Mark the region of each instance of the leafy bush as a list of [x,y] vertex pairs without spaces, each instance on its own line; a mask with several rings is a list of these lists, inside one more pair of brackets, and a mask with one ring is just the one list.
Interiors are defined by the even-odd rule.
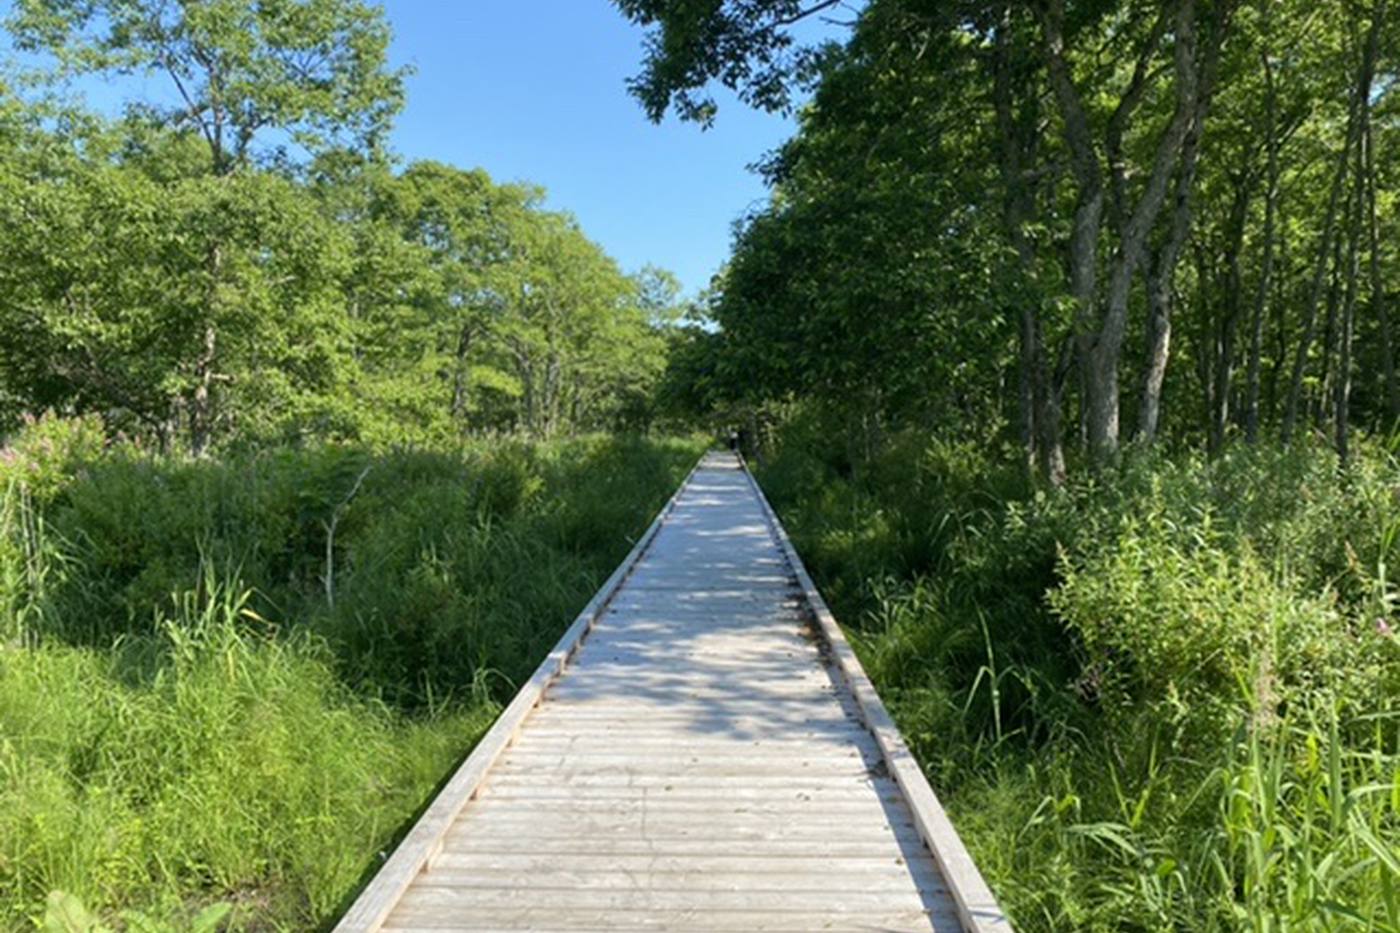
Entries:
[[865,458],[830,452],[817,417],[805,410],[780,432],[760,477],[992,884],[1023,930],[1398,929],[1400,901],[1400,642],[1393,571],[1400,542],[1400,469],[1386,450],[1363,444],[1344,470],[1326,449],[1234,448],[1216,459],[1130,450],[1121,466],[1054,492],[1028,486],[1010,456],[913,432],[892,436]]
[[101,420],[94,417],[65,419],[47,413],[39,417],[26,416],[23,429],[12,442],[0,451],[0,480],[4,485],[21,487],[29,497],[40,502],[48,502],[75,479],[80,470],[96,461],[102,452],[107,440]]

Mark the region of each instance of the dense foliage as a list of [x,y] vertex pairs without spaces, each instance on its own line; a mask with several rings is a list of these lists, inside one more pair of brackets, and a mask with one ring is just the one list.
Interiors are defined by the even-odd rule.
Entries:
[[[772,201],[743,219],[697,328],[664,270],[623,271],[537,188],[434,162],[399,163],[384,143],[404,93],[381,10],[362,0],[14,0],[6,26],[29,71],[0,75],[0,590],[0,923],[86,931],[326,926],[698,454],[698,444],[628,438],[663,415],[743,428],[764,482],[997,892],[1022,930],[1400,930],[1400,629],[1394,573],[1400,541],[1400,468],[1386,439],[1400,414],[1393,328],[1400,38],[1390,0],[959,0],[615,0],[649,34],[634,92],[650,116],[715,120],[714,80],[755,106],[784,110],[810,90],[796,137],[762,163]],[[68,76],[168,81],[169,96],[99,118],[63,95]],[[816,18],[850,18],[848,41],[807,48],[796,30]]]
[[383,851],[528,675],[697,457],[697,444],[587,438],[549,443],[472,443],[453,452],[381,454],[356,446],[321,446],[196,461],[150,454],[128,444],[105,448],[99,423],[46,419],[21,432],[0,463],[0,805],[0,929],[43,917],[49,892],[61,890],[107,918],[124,909],[183,930],[207,904],[230,903],[234,927],[310,929],[335,919]]
[[1367,445],[1338,482],[1333,452],[1312,445],[1289,452],[1236,448],[1216,460],[1134,454],[1119,472],[1048,493],[1028,484],[1016,462],[998,463],[972,445],[901,434],[870,458],[850,459],[824,436],[820,422],[800,415],[780,431],[761,479],[980,865],[1020,930],[1391,930],[1400,923],[1400,639],[1394,632],[1400,516],[1393,456]]
[[618,5],[654,30],[637,92],[655,116],[671,103],[687,116],[707,78],[725,80],[757,103],[782,104],[773,82],[817,79],[799,134],[765,165],[775,187],[771,205],[744,223],[712,311],[721,328],[699,370],[717,373],[709,399],[751,406],[796,395],[841,408],[849,425],[1002,425],[1051,482],[1062,482],[1075,457],[1110,462],[1123,441],[1181,440],[1218,450],[1230,439],[1324,433],[1345,457],[1352,428],[1388,429],[1400,413],[1390,316],[1396,265],[1389,225],[1394,223],[1397,35],[1390,4],[1223,0],[932,4],[913,0],[873,0],[862,9],[847,44],[798,54],[790,29],[803,14],[822,15],[828,3],[751,2],[654,4],[628,1]]
[[[494,183],[484,172],[425,162],[396,167],[382,140],[402,99],[401,76],[384,61],[389,28],[378,10],[357,0],[188,4],[26,0],[15,4],[8,26],[39,69],[0,83],[0,428],[14,428],[23,412],[98,413],[110,427],[173,450],[315,438],[391,443],[448,441],[470,433],[518,430],[542,437],[566,431],[646,427],[677,302],[675,279],[655,269],[627,275],[565,215],[544,209],[539,188]],[[101,120],[63,99],[61,79],[75,72],[109,76],[154,73],[170,81],[170,106],[132,105],[119,120]]]

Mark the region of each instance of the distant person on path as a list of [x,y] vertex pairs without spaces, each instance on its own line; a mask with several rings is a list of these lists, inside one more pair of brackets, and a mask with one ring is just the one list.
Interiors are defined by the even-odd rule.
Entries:
[[738,453],[740,448],[740,435],[736,429],[730,428],[728,432],[728,441],[729,447],[732,452]]

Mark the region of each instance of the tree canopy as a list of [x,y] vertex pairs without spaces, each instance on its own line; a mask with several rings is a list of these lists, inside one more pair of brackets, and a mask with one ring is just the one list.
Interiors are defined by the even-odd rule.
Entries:
[[629,276],[565,214],[546,209],[541,188],[495,182],[483,171],[430,162],[396,165],[384,142],[403,95],[403,72],[387,63],[389,28],[379,8],[359,0],[222,0],[196,4],[137,1],[18,0],[7,23],[18,46],[39,54],[46,79],[86,71],[118,82],[152,73],[170,79],[167,103],[132,105],[116,118],[99,118],[52,95],[20,95],[20,81],[0,89],[0,420],[13,425],[25,412],[99,413],[116,429],[200,453],[214,445],[321,436],[399,442],[450,439],[474,432],[519,430],[535,434],[648,424],[674,318],[667,275],[649,267]]
[[1305,426],[1327,434],[1343,456],[1354,423],[1388,431],[1399,413],[1390,318],[1395,255],[1386,245],[1394,189],[1395,34],[1386,1],[1324,4],[1219,0],[930,4],[913,0],[871,0],[843,48],[798,49],[788,27],[824,4],[744,3],[617,3],[624,14],[650,29],[647,56],[634,88],[648,111],[711,119],[705,89],[717,81],[770,106],[816,63],[816,92],[801,112],[801,132],[766,164],[774,189],[771,205],[743,223],[712,309],[723,335],[712,343],[715,398],[745,399],[748,406],[803,396],[848,412],[863,424],[959,420],[1003,425],[1043,476],[1059,483],[1078,450],[1089,462],[1108,463],[1127,440],[1147,444],[1165,435],[1218,449],[1231,437],[1296,436]]

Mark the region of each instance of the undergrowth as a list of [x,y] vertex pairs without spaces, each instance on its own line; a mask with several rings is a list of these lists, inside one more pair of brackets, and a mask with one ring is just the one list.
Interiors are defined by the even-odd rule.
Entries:
[[779,432],[760,478],[989,880],[1021,930],[1400,931],[1400,635],[1394,567],[1400,554],[1400,470],[1387,450],[1365,445],[1345,470],[1326,449],[1235,448],[1216,459],[1130,450],[1120,467],[1053,492],[1028,485],[1016,466],[974,446],[912,433],[891,438],[872,456],[854,460],[829,446],[819,420],[801,415]]
[[697,442],[590,438],[540,444],[504,441],[447,452],[383,452],[347,447],[286,449],[215,460],[174,460],[105,441],[96,422],[37,421],[0,458],[0,929],[98,930],[315,929],[331,925],[401,832],[610,571],[699,454]]

